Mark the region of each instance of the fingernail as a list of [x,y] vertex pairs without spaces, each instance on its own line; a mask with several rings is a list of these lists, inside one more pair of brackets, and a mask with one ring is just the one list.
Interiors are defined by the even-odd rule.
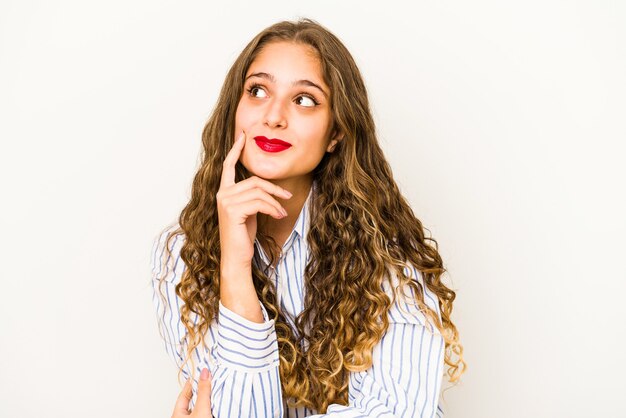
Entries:
[[288,196],[288,197],[292,197],[292,193],[287,190],[283,189],[284,194]]
[[288,215],[285,209],[283,208],[281,208],[281,211],[285,217]]
[[209,376],[209,372],[207,368],[203,368],[202,373],[201,371],[200,379],[203,380],[208,380]]
[[245,137],[245,132],[242,130],[239,136],[239,139],[241,139]]

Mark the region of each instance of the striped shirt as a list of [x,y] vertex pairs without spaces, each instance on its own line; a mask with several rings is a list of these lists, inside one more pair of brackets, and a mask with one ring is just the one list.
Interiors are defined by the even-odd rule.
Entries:
[[[247,320],[219,303],[219,315],[212,322],[205,336],[205,346],[199,345],[193,352],[196,374],[193,381],[192,408],[195,403],[198,376],[202,368],[208,367],[212,374],[212,412],[215,417],[323,417],[444,417],[439,402],[443,374],[444,340],[438,329],[426,323],[426,318],[417,305],[398,298],[388,314],[389,328],[373,350],[373,364],[368,370],[349,373],[349,405],[331,404],[323,415],[305,407],[289,408],[282,396],[279,372],[279,355],[274,320],[270,320],[264,306],[260,306],[266,322],[258,323]],[[186,351],[184,343],[185,329],[180,319],[180,307],[182,302],[175,292],[175,286],[180,280],[186,264],[178,257],[185,235],[179,235],[171,240],[172,257],[168,258],[164,250],[167,233],[179,225],[174,225],[155,239],[151,256],[153,294],[160,330],[164,338],[166,351],[178,366],[183,364]],[[303,310],[304,271],[309,254],[306,238],[309,226],[309,204],[316,187],[315,181],[292,231],[282,248],[276,268],[272,267],[261,245],[255,240],[255,254],[253,262],[264,271],[276,286],[278,303],[296,333],[293,319]],[[441,315],[435,294],[423,285],[426,304]],[[417,269],[405,267],[404,273],[423,283],[421,274]],[[186,379],[191,375],[191,365],[187,361],[182,372]],[[158,289],[158,277],[166,276],[161,289],[163,299]],[[382,287],[391,298],[393,291],[384,283]],[[398,280],[392,275],[392,287],[397,286]],[[415,296],[409,287],[406,293]]]

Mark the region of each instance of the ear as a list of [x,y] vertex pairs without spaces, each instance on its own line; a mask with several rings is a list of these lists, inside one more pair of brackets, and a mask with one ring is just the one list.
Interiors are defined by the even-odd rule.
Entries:
[[332,153],[337,145],[338,143],[342,141],[344,137],[343,133],[337,130],[335,130],[331,140],[329,143],[326,151],[330,153]]

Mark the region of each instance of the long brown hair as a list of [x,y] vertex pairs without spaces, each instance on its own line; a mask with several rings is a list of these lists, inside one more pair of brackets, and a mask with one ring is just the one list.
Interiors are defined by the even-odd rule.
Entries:
[[[253,264],[252,278],[259,298],[275,322],[280,358],[279,367],[283,397],[295,399],[295,406],[306,406],[323,414],[331,403],[348,404],[348,372],[367,370],[372,364],[372,350],[386,332],[389,322],[387,314],[393,302],[380,287],[394,271],[401,285],[410,287],[416,297],[415,301],[444,337],[447,374],[451,382],[456,382],[466,368],[457,330],[450,317],[456,293],[442,283],[441,276],[445,272],[436,241],[424,235],[424,229],[396,185],[390,168],[378,143],[364,82],[352,56],[336,36],[313,20],[301,18],[298,22],[283,21],[266,28],[245,47],[228,72],[216,105],[203,131],[201,165],[194,178],[190,200],[179,216],[178,227],[169,233],[165,247],[171,253],[169,242],[176,234],[185,237],[179,254],[187,267],[175,291],[184,303],[180,308],[181,319],[186,329],[187,362],[191,359],[193,350],[199,345],[218,311],[220,270],[220,251],[216,194],[219,188],[223,161],[233,144],[235,112],[242,94],[246,72],[263,47],[273,41],[287,41],[311,46],[316,52],[322,66],[324,80],[331,90],[330,100],[333,128],[345,134],[334,151],[325,155],[313,173],[318,188],[310,212],[310,229],[307,238],[311,255],[305,270],[305,292],[304,309],[296,319],[297,337],[280,310],[272,281]],[[403,273],[408,265],[420,271],[426,286],[438,296],[441,319],[424,301],[421,283]],[[236,182],[250,176],[239,161],[236,170]],[[256,237],[271,244],[274,254],[278,245],[259,230]]]

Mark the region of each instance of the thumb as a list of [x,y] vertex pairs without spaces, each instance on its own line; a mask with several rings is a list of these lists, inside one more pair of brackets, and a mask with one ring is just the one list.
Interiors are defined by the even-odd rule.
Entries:
[[173,417],[186,416],[190,415],[189,410],[189,404],[192,397],[192,386],[190,380],[187,380],[183,388],[176,401],[174,410]]
[[211,383],[211,374],[207,368],[203,368],[198,383],[196,404],[195,405],[194,412],[198,418],[212,417],[211,408],[211,394],[212,388]]

